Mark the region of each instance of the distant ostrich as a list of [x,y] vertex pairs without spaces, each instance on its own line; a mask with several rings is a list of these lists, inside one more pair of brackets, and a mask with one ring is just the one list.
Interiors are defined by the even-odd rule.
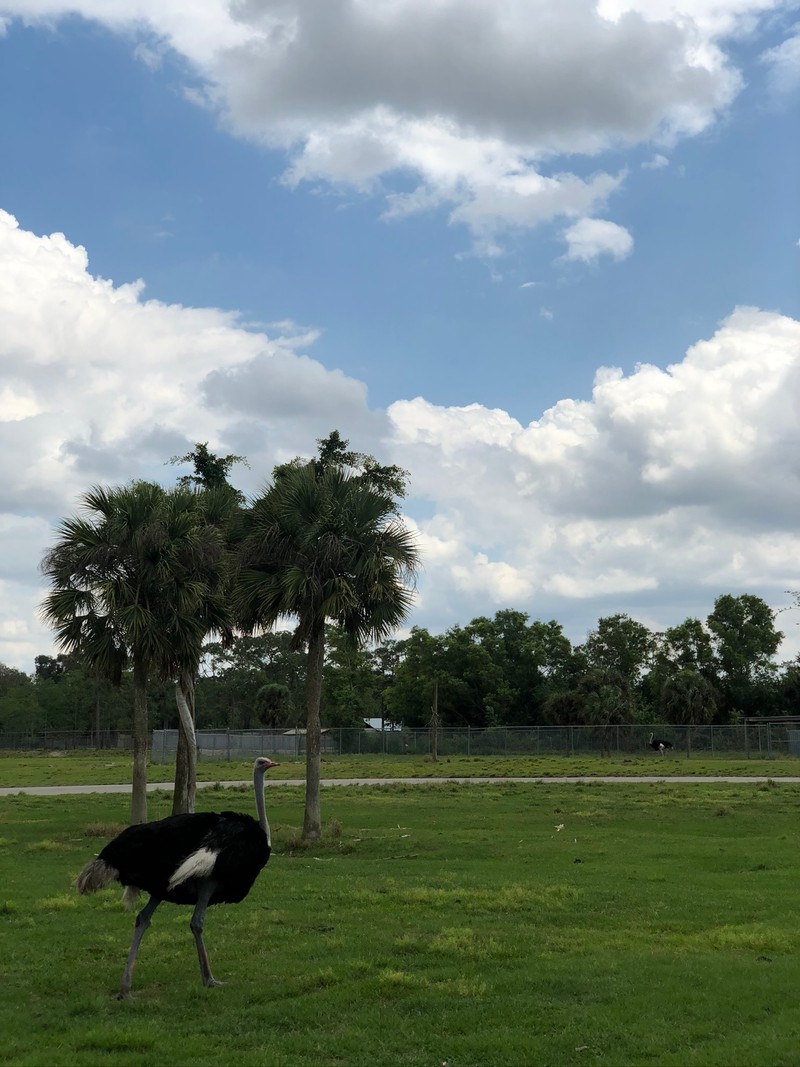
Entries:
[[256,878],[269,859],[271,848],[271,838],[264,805],[264,773],[278,764],[265,757],[255,760],[253,775],[258,822],[248,815],[235,812],[179,814],[146,824],[132,825],[121,832],[83,869],[75,884],[81,894],[92,893],[116,881],[125,886],[123,899],[126,906],[132,909],[141,890],[150,894],[150,899],[136,917],[134,934],[117,999],[131,998],[132,975],[139,947],[154,912],[162,901],[194,906],[190,927],[196,944],[203,984],[208,987],[222,985],[213,977],[202,935],[206,908],[217,903],[238,903],[248,894]]
[[666,750],[670,750],[673,748],[673,744],[669,741],[655,738],[653,733],[651,731],[648,743],[650,747],[659,752],[662,757],[664,757]]

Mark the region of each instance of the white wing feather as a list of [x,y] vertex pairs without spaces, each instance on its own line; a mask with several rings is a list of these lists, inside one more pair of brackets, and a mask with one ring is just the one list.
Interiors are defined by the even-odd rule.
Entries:
[[206,848],[200,848],[185,859],[172,875],[168,884],[168,889],[171,890],[191,878],[196,877],[207,877],[213,870],[219,853]]

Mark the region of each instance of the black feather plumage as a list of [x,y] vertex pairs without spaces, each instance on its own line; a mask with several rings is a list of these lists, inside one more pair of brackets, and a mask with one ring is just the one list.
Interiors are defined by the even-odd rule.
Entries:
[[124,830],[101,851],[98,858],[118,872],[118,881],[123,885],[137,888],[170,903],[182,905],[196,904],[199,878],[194,877],[170,889],[169,882],[175,872],[188,857],[200,849],[207,849],[218,854],[213,870],[205,877],[216,884],[208,904],[237,903],[244,899],[269,858],[271,849],[264,832],[252,816],[226,810],[220,813],[201,813],[170,816],[155,822],[130,826]]

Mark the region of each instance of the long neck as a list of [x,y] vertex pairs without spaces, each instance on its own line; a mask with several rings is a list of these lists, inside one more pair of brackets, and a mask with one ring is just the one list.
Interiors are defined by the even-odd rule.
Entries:
[[267,839],[267,844],[271,849],[271,836],[269,824],[266,817],[264,793],[264,770],[257,768],[254,772],[254,785],[256,806],[259,823]]

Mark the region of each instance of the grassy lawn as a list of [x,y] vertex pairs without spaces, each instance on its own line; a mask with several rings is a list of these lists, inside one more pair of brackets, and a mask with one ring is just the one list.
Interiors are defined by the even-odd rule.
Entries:
[[[797,1065],[800,1040],[796,993],[800,983],[800,833],[800,786],[791,784],[499,784],[395,786],[325,792],[323,814],[330,833],[310,851],[297,846],[303,796],[298,788],[278,787],[267,793],[277,852],[243,904],[210,909],[205,937],[221,989],[202,988],[186,909],[162,905],[145,939],[134,978],[134,1001],[113,1000],[130,942],[133,918],[122,909],[118,891],[79,899],[70,886],[75,874],[127,817],[129,799],[123,795],[50,798],[23,796],[0,798],[0,1063],[14,1065],[313,1065],[549,1065],[600,1064]],[[202,791],[199,808],[252,808],[251,790]],[[151,819],[169,813],[169,794],[151,796]]]
[[[563,756],[445,756],[435,763],[428,757],[415,755],[393,756],[387,755],[329,756],[323,757],[322,772],[324,778],[375,777],[380,778],[493,776],[497,777],[631,775],[734,775],[778,777],[800,775],[800,759],[691,758],[674,754],[665,758],[648,751],[637,757]],[[100,784],[125,784],[131,782],[131,754],[124,751],[105,750],[93,752],[39,752],[20,754],[0,753],[0,786]],[[252,763],[248,761],[201,760],[198,765],[198,780],[208,782],[249,779]],[[270,772],[270,779],[302,778],[305,773],[304,760],[281,758],[281,766]],[[149,775],[150,781],[171,781],[174,771],[172,764],[150,764]]]

